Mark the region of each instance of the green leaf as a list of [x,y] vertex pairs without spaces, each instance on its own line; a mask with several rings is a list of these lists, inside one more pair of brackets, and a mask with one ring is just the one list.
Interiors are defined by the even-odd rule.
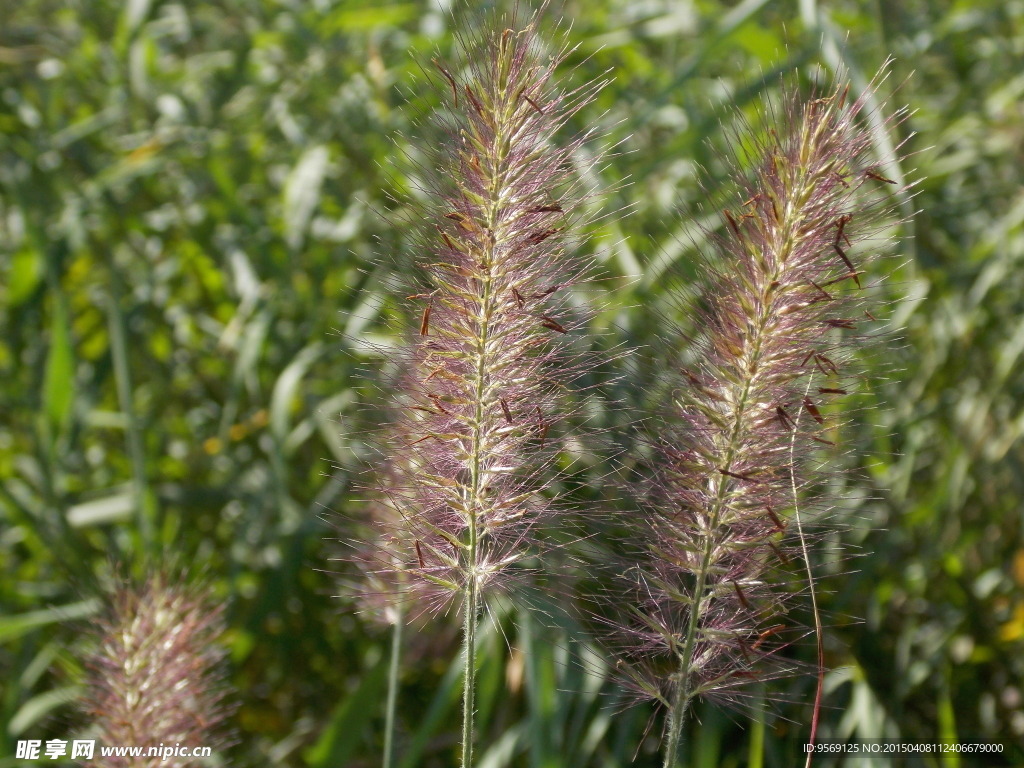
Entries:
[[108,495],[75,505],[69,508],[67,512],[67,518],[69,525],[73,528],[78,528],[115,522],[129,518],[136,505],[136,495],[134,490],[129,486]]
[[276,381],[272,395],[270,411],[270,423],[272,432],[282,445],[286,439],[290,422],[289,411],[302,379],[323,351],[323,344],[316,342],[302,349],[282,372]]
[[510,765],[516,754],[522,750],[523,735],[528,729],[528,723],[522,722],[508,729],[483,755],[477,762],[477,768],[505,768]]
[[31,698],[22,705],[8,723],[8,733],[12,736],[18,736],[37,723],[53,710],[78,699],[83,691],[79,686],[68,686],[47,691]]
[[29,691],[48,669],[59,652],[61,647],[57,641],[51,641],[42,648],[23,671],[19,680],[19,686],[24,691]]
[[328,149],[323,146],[316,146],[307,150],[301,157],[285,183],[283,197],[283,211],[285,234],[285,239],[292,248],[297,248],[301,245],[306,228],[320,199],[321,189],[330,157]]
[[0,642],[5,642],[19,637],[37,628],[54,623],[69,621],[85,618],[96,614],[101,608],[101,601],[97,598],[91,598],[80,602],[33,611],[12,616],[0,617]]
[[417,17],[419,9],[416,4],[406,4],[386,6],[378,4],[368,8],[351,10],[343,8],[335,12],[325,20],[323,27],[325,32],[362,32],[377,28],[389,26],[399,26]]
[[26,301],[34,292],[43,276],[43,260],[40,254],[35,250],[26,249],[15,254],[12,258],[8,276],[7,289],[7,303],[10,308],[17,307]]
[[55,293],[53,299],[53,311],[51,320],[50,343],[46,364],[43,392],[44,411],[52,426],[59,428],[64,425],[70,413],[73,400],[74,364],[70,333],[63,297]]
[[335,709],[330,721],[317,742],[304,756],[307,764],[315,768],[339,768],[344,765],[358,744],[363,731],[369,721],[377,714],[387,671],[387,658],[383,658],[366,674],[358,687]]

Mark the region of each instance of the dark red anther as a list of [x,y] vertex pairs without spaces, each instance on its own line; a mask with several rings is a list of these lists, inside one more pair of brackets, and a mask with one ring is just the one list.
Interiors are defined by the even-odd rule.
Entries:
[[420,542],[417,540],[415,543],[415,547],[418,559],[421,569],[426,569],[425,560],[422,553]]
[[541,324],[545,328],[564,334],[568,333],[567,329],[544,313]]
[[815,420],[820,424],[824,424],[824,419],[819,410],[811,400],[809,397],[804,397],[803,404],[805,408]]

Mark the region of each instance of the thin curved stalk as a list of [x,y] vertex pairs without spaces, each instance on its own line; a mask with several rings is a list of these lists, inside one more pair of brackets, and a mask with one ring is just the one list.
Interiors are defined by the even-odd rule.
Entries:
[[395,759],[394,752],[394,738],[397,704],[400,682],[401,656],[405,616],[404,605],[400,599],[395,608],[396,614],[392,630],[392,645],[389,666],[387,698],[386,702],[383,768],[394,768]]
[[[809,744],[814,745],[819,720],[824,680],[824,662],[823,631],[817,598],[816,585],[809,557],[809,550],[804,532],[800,510],[798,489],[795,473],[792,468],[795,464],[797,431],[803,411],[798,411],[793,427],[790,448],[791,472],[790,472],[794,514],[802,555],[805,565],[812,605],[817,645],[817,682]],[[812,373],[808,378],[808,382],[804,395],[806,399],[809,395],[814,377]],[[804,768],[810,768],[814,752],[808,751]]]

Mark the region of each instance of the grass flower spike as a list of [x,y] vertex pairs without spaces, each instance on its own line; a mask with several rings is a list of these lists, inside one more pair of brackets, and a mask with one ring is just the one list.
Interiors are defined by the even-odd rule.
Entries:
[[432,207],[424,213],[420,293],[415,295],[417,323],[411,340],[388,463],[400,476],[384,492],[402,529],[379,558],[386,569],[398,557],[411,590],[435,610],[459,600],[464,616],[465,690],[462,765],[472,765],[475,651],[475,634],[485,591],[497,585],[529,551],[533,527],[548,506],[538,495],[556,449],[556,424],[567,415],[563,393],[580,367],[559,343],[583,321],[565,306],[567,290],[581,279],[582,265],[565,251],[564,239],[578,201],[571,161],[586,135],[559,145],[555,136],[599,86],[593,84],[566,93],[552,83],[553,72],[567,51],[544,59],[534,20],[523,28],[500,17],[478,43],[463,43],[465,71],[434,61],[447,102],[446,127],[452,140],[432,156],[436,170],[426,191]]
[[848,102],[848,86],[841,85],[827,97],[802,102],[795,97],[749,154],[749,174],[736,173],[741,194],[734,209],[723,211],[727,230],[717,243],[720,259],[709,270],[695,358],[674,396],[668,427],[659,437],[661,461],[649,516],[643,521],[644,563],[631,571],[637,604],[624,630],[627,641],[621,663],[637,690],[667,707],[664,766],[678,766],[685,717],[694,698],[713,695],[728,697],[737,687],[767,675],[788,630],[782,616],[791,592],[773,584],[773,570],[787,567],[806,544],[798,498],[816,479],[807,459],[812,448],[835,444],[827,405],[852,389],[841,377],[857,329],[872,318],[858,315],[864,278],[856,263],[858,240],[869,234],[872,206],[862,187],[889,181],[866,157],[871,145],[869,130],[857,122],[865,101]]
[[[89,664],[91,682],[86,713],[92,718],[101,745],[128,746],[184,745],[220,748],[227,746],[220,730],[228,713],[223,701],[226,691],[221,679],[224,651],[215,643],[223,628],[222,609],[212,606],[203,592],[186,587],[172,586],[162,577],[154,577],[141,589],[123,588],[116,594],[110,615],[99,623],[101,645]],[[157,765],[182,767],[200,765],[200,761],[187,758],[111,757],[107,764],[121,768],[149,768]]]

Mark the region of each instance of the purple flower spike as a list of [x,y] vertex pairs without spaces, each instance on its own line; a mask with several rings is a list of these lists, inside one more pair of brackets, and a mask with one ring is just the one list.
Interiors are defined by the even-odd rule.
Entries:
[[735,174],[740,194],[732,210],[723,210],[724,234],[716,239],[719,259],[708,270],[695,357],[666,410],[672,414],[658,438],[658,468],[647,515],[639,524],[643,562],[628,571],[633,601],[618,630],[622,643],[619,667],[640,696],[660,702],[667,710],[665,766],[676,766],[686,712],[695,697],[733,697],[739,687],[784,672],[778,651],[802,633],[785,618],[785,603],[795,595],[778,584],[775,572],[799,566],[807,551],[799,509],[800,497],[816,477],[807,460],[812,449],[837,444],[832,404],[854,388],[842,375],[860,328],[873,317],[863,310],[865,282],[859,247],[879,214],[866,191],[889,179],[868,158],[872,135],[860,122],[866,98],[848,103],[848,85],[840,84],[830,95],[805,101],[790,97],[788,107],[747,154],[748,175]]
[[580,151],[589,133],[561,142],[558,136],[568,120],[595,95],[600,83],[565,92],[553,84],[553,72],[569,50],[551,55],[536,35],[536,18],[520,30],[515,19],[497,18],[478,42],[462,42],[465,65],[461,70],[435,60],[432,65],[447,103],[445,122],[451,141],[435,152],[423,197],[429,200],[417,227],[421,233],[420,283],[414,295],[416,322],[404,356],[396,418],[391,422],[379,496],[389,509],[375,512],[380,532],[371,557],[363,557],[370,583],[398,585],[396,599],[409,601],[420,614],[459,602],[465,618],[466,689],[462,763],[471,766],[475,632],[486,592],[509,581],[516,566],[531,552],[537,523],[551,508],[541,493],[549,481],[563,422],[569,414],[567,388],[589,365],[567,347],[585,320],[567,306],[571,289],[585,278],[586,264],[567,253],[566,240],[582,198],[577,164],[592,165]]

